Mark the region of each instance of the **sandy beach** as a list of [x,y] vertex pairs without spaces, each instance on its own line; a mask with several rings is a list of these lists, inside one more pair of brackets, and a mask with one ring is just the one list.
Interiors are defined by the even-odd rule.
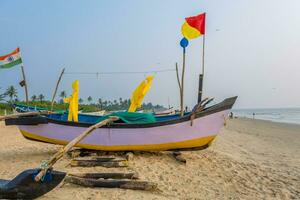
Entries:
[[[86,168],[73,168],[68,165],[70,159],[66,156],[55,165],[55,169],[70,172],[115,172],[120,171],[125,172],[134,171],[138,173],[141,179],[156,182],[160,191],[155,192],[137,191],[121,189],[86,188],[66,183],[38,199],[148,199],[300,199],[300,125],[277,123],[267,121],[247,119],[234,119],[227,121],[227,125],[221,132],[211,147],[201,151],[183,152],[183,157],[187,159],[187,164],[178,163],[168,152],[146,153],[135,153],[133,160],[129,162],[129,167],[120,169],[109,169],[100,167]],[[3,121],[0,125],[0,179],[10,179],[25,169],[38,167],[41,161],[47,159],[58,150],[61,146],[31,141],[24,139],[15,126],[5,127]]]

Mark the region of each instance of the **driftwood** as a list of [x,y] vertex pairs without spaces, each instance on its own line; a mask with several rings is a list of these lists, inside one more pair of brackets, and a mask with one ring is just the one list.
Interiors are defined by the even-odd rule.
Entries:
[[110,123],[119,119],[120,118],[116,117],[113,116],[109,118],[91,126],[88,128],[77,137],[75,138],[71,141],[63,148],[57,152],[54,156],[52,156],[50,160],[49,160],[43,165],[47,167],[42,168],[40,172],[35,176],[35,180],[38,181],[42,180],[41,179],[47,171],[50,168],[61,158],[62,158],[65,153],[67,152],[78,143],[88,135],[94,130],[98,128],[106,125]]
[[0,116],[0,121],[8,119],[11,119],[19,117],[32,116],[39,115],[43,115],[50,114],[53,112],[47,111],[37,111],[33,112],[30,112],[20,113],[3,116]]
[[140,190],[153,191],[157,189],[157,184],[151,182],[143,181],[139,181],[119,179],[99,179],[85,178],[81,178],[73,176],[67,176],[65,179],[66,182],[75,184],[88,187],[97,187],[114,188],[131,189],[136,190]]
[[106,179],[138,179],[138,174],[133,172],[129,173],[71,173],[67,175],[70,176],[81,178],[99,179],[101,178]]

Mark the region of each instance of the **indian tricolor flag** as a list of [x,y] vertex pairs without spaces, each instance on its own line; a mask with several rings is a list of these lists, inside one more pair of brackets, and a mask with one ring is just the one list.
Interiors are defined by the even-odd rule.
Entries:
[[20,54],[20,49],[18,48],[9,54],[2,56],[0,56],[0,69],[3,68],[10,68],[14,66],[22,63],[22,60]]

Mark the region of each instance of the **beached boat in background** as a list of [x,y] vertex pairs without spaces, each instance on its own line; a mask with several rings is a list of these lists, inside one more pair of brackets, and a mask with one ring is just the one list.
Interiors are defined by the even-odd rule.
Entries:
[[[27,112],[41,111],[45,111],[50,110],[45,107],[29,106],[21,104],[14,104],[13,107],[15,111],[20,113]],[[102,116],[104,115],[106,111],[104,110],[92,112],[83,112],[81,109],[79,112],[79,115],[89,115]],[[65,110],[54,110],[55,113],[66,113],[69,111]]]
[[155,115],[158,116],[168,115],[172,115],[176,114],[176,112],[172,106],[171,108],[161,111],[154,112]]
[[[16,112],[20,113],[29,112],[40,111],[44,111],[51,110],[45,107],[31,106],[30,106],[22,104],[13,104],[13,108]],[[54,110],[54,112],[59,113],[64,113],[68,111],[66,110]]]
[[82,112],[82,111],[78,113],[81,115],[89,115],[100,116],[104,116],[106,112],[105,110],[100,110],[102,111],[88,112]]
[[[230,111],[237,98],[236,97],[226,99],[220,103],[209,107],[199,112],[193,113],[188,113],[181,117],[177,115],[171,115],[159,117],[155,116],[156,122],[151,123],[133,124],[120,122],[114,123],[104,127],[99,128],[93,132],[79,143],[77,146],[82,148],[108,151],[155,150],[163,150],[191,148],[207,146],[213,141],[224,124],[225,119]],[[29,139],[56,144],[66,144],[77,136],[88,127],[99,121],[99,117],[95,116],[79,116],[79,122],[68,122],[66,114],[51,114],[44,116],[20,117],[6,120],[6,125],[17,125],[23,136]]]

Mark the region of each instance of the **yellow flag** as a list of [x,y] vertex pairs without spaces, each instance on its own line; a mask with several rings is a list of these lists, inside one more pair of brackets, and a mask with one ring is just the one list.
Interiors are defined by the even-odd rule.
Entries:
[[137,108],[140,108],[142,104],[142,102],[145,96],[150,89],[152,82],[154,78],[154,76],[149,76],[144,80],[139,84],[139,85],[134,91],[131,98],[131,104],[128,110],[128,112],[135,112]]
[[69,103],[69,110],[68,117],[68,121],[71,121],[78,122],[78,105],[79,87],[79,82],[80,81],[76,80],[72,83],[72,87],[73,91],[71,96],[64,99],[65,104],[66,103]]

